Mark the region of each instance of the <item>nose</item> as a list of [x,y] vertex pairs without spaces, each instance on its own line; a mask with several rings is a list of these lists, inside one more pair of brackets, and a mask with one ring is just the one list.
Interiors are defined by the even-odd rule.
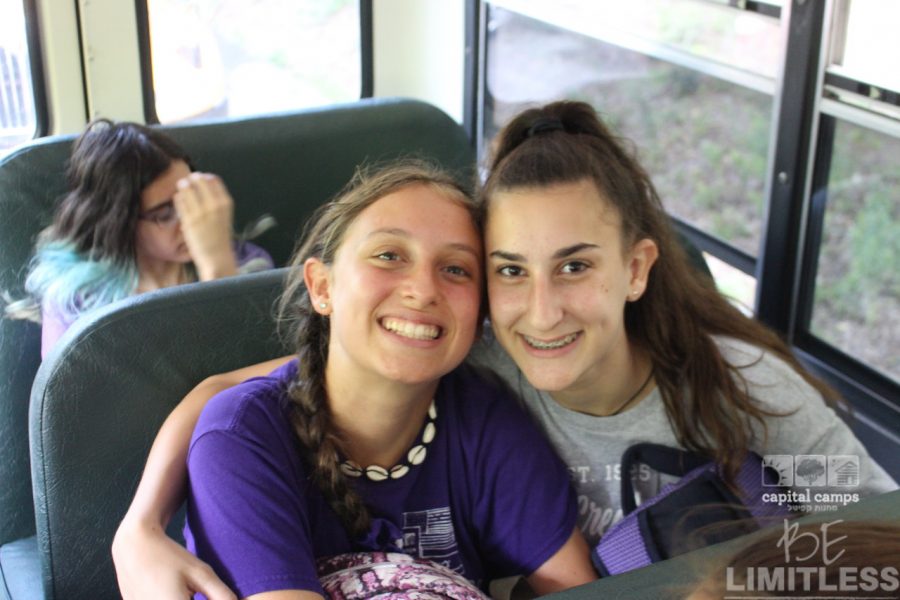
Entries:
[[527,316],[529,323],[537,332],[550,331],[559,323],[563,316],[563,312],[558,293],[546,278],[536,277],[532,281],[528,301]]
[[440,294],[437,278],[437,274],[433,269],[423,266],[411,270],[403,284],[402,293],[404,299],[408,305],[414,308],[423,308],[435,303],[438,299]]

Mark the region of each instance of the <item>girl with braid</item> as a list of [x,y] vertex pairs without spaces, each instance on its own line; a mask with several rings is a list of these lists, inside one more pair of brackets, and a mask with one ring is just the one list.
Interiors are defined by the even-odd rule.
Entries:
[[[476,337],[481,317],[483,255],[472,202],[450,178],[419,165],[405,165],[358,176],[336,199],[321,208],[292,262],[279,313],[291,329],[297,356],[265,377],[251,379],[214,397],[204,409],[191,440],[187,460],[189,478],[186,533],[187,547],[208,563],[241,598],[268,599],[316,598],[325,594],[317,569],[324,559],[353,552],[395,552],[438,563],[445,572],[481,585],[498,576],[525,574],[533,587],[543,594],[594,579],[584,542],[575,525],[576,510],[565,467],[506,390],[471,367],[459,367]],[[480,597],[478,590],[464,583],[443,585],[467,590],[461,597]]]

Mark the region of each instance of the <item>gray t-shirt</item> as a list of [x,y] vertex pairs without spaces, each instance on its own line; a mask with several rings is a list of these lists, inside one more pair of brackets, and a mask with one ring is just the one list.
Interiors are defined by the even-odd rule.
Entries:
[[[898,485],[872,458],[844,422],[824,401],[820,394],[782,360],[759,348],[731,338],[716,338],[727,362],[740,366],[753,397],[764,410],[791,414],[767,419],[768,436],[764,442],[762,428],[755,430],[751,450],[762,456],[784,475],[784,485],[804,496],[792,498],[801,501],[809,494],[803,510],[828,510],[868,496],[896,489]],[[634,443],[649,442],[680,448],[666,413],[658,387],[636,405],[618,415],[601,417],[584,414],[562,407],[547,394],[532,387],[488,330],[470,354],[469,360],[494,369],[519,394],[525,406],[542,428],[568,467],[578,496],[579,524],[589,544],[594,545],[610,525],[622,518],[620,494],[620,460],[624,451]],[[638,503],[653,496],[672,479],[643,466],[632,476]]]

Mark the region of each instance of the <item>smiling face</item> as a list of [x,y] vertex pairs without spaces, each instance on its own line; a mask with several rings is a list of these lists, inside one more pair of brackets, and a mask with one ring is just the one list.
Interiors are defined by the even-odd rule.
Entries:
[[312,304],[330,316],[329,372],[362,378],[367,376],[411,384],[434,381],[461,363],[475,339],[481,296],[482,251],[480,239],[470,214],[459,200],[434,185],[414,184],[384,196],[361,212],[345,232],[333,263],[327,266],[316,259],[308,259],[304,268]]
[[583,181],[538,188],[522,188],[496,192],[490,201],[485,237],[488,288],[493,332],[534,387],[583,401],[590,398],[611,372],[627,367],[629,352],[624,322],[625,302],[637,300],[645,288],[649,269],[655,257],[656,245],[649,240],[642,240],[623,252],[619,215],[601,196],[593,182]]
[[191,259],[177,218],[167,218],[175,214],[172,199],[176,191],[177,182],[191,173],[186,161],[174,160],[169,168],[142,190],[141,195],[140,217],[137,224],[135,249],[139,265],[151,262],[188,263]]

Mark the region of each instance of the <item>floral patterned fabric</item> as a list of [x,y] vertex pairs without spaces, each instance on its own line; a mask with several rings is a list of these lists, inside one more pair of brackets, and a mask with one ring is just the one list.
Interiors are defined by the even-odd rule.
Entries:
[[413,557],[402,553],[371,552],[367,553],[352,553],[319,559],[317,563],[317,571],[326,594],[332,600],[361,600],[365,599],[396,600],[488,600],[486,596],[468,580],[452,570],[427,560]]

